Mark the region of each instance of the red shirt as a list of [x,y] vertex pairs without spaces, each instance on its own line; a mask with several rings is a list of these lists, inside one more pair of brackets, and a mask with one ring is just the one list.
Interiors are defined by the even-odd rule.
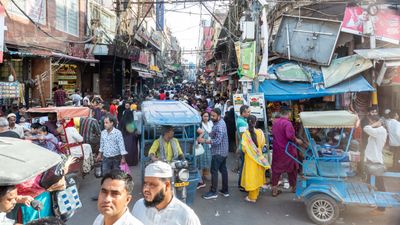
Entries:
[[161,101],[162,100],[166,100],[166,94],[165,93],[161,93],[159,97]]
[[111,104],[110,107],[110,114],[116,117],[117,117],[118,111],[117,110],[117,106],[113,104]]

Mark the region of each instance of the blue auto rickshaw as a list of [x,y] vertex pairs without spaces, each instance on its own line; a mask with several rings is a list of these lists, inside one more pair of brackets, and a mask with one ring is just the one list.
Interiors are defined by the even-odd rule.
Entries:
[[[145,101],[142,103],[143,123],[141,140],[140,145],[140,155],[142,178],[144,174],[144,169],[147,164],[151,162],[148,153],[149,150],[154,141],[159,138],[162,133],[163,126],[174,126],[174,138],[178,139],[179,143],[184,154],[185,162],[187,161],[186,170],[177,171],[177,179],[173,179],[174,191],[183,189],[185,193],[178,194],[174,195],[190,206],[194,201],[196,192],[196,188],[200,178],[200,175],[196,165],[195,150],[196,136],[196,131],[201,122],[200,114],[194,109],[187,104],[179,101],[174,101],[170,100],[166,101]],[[180,162],[173,165],[170,164],[175,171],[177,167],[182,166]]]
[[[303,149],[290,141],[286,147],[286,153],[294,160],[302,166],[302,176],[298,178],[295,194],[297,198],[305,202],[308,216],[314,223],[326,225],[334,223],[339,216],[340,210],[342,210],[347,206],[357,206],[380,207],[400,207],[400,192],[387,192],[377,191],[375,187],[375,176],[371,175],[370,183],[364,182],[356,172],[356,162],[361,160],[350,147],[354,129],[356,125],[358,118],[355,114],[347,111],[324,111],[320,112],[304,112],[300,113],[300,118],[304,128],[305,133],[309,143],[307,149]],[[309,129],[336,129],[338,136],[337,143],[332,144],[322,143],[316,143]],[[291,145],[295,146],[304,157],[302,161],[290,154],[287,148]],[[384,172],[378,176],[400,178],[400,173]],[[341,143],[346,136],[347,143]],[[347,137],[345,134],[347,130]]]

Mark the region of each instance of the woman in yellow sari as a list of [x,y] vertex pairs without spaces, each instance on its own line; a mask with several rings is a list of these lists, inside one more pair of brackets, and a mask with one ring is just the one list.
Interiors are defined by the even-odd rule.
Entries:
[[258,197],[260,188],[265,182],[265,171],[271,167],[267,159],[262,153],[262,149],[265,144],[265,139],[263,131],[255,128],[257,119],[254,115],[250,115],[248,119],[248,130],[243,133],[242,138],[242,150],[245,155],[242,175],[241,180],[241,185],[248,192],[248,196],[244,199],[249,202],[256,202]]

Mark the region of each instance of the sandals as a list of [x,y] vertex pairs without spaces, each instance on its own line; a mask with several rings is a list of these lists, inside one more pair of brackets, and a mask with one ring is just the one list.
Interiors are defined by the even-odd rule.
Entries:
[[281,193],[283,192],[276,187],[273,187],[272,190],[272,197],[276,197]]
[[248,198],[250,197],[246,196],[245,199],[246,202],[252,203],[256,203],[256,200],[252,200]]

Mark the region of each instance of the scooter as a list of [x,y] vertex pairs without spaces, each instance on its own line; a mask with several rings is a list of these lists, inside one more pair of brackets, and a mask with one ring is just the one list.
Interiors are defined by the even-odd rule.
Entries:
[[187,193],[187,187],[189,184],[189,166],[188,161],[184,160],[172,160],[174,161],[168,163],[171,167],[173,171],[173,175],[172,180],[174,195],[175,196],[183,202],[186,203]]

